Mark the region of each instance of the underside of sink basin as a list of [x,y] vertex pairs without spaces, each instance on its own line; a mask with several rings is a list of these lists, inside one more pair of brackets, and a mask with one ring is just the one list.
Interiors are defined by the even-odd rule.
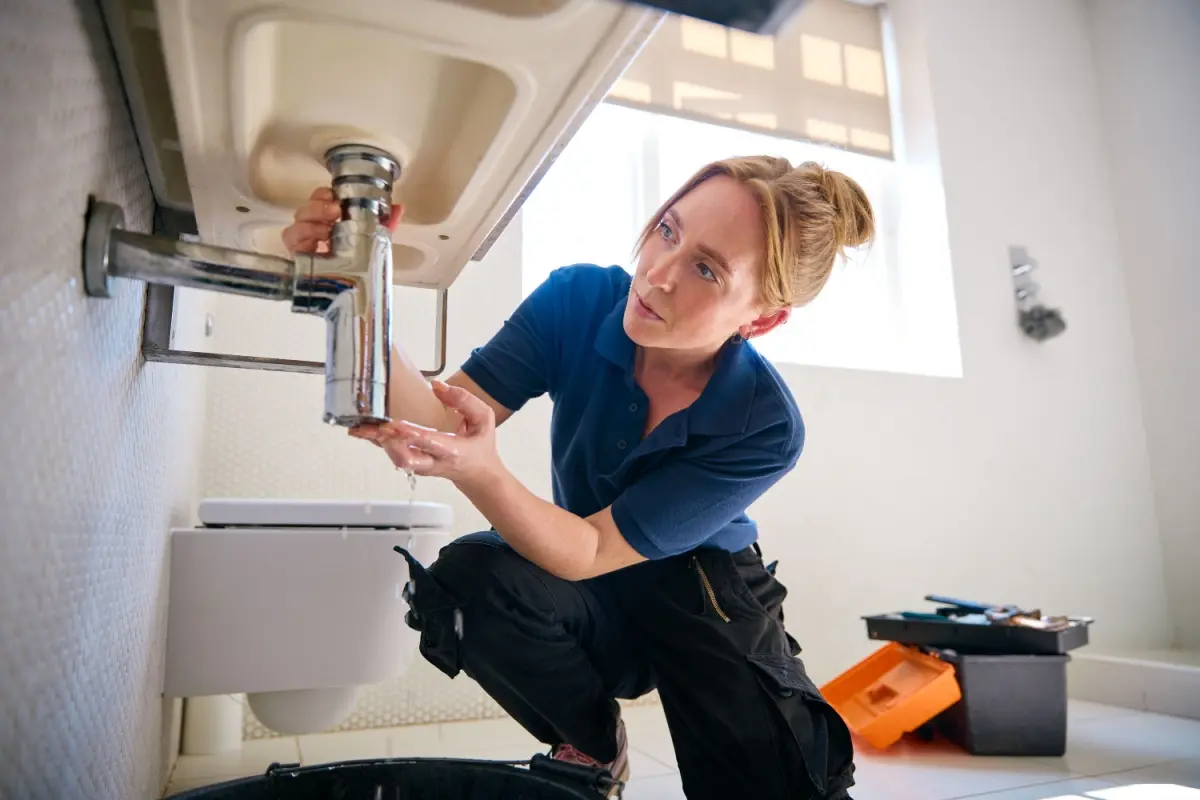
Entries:
[[533,17],[540,16],[560,10],[568,4],[571,0],[449,0],[449,1],[473,8],[516,17]]
[[[258,200],[294,209],[307,199],[313,187],[327,181],[328,174],[312,153],[349,140],[365,141],[392,152],[403,164],[394,199],[404,203],[407,222],[421,225],[443,223],[454,209],[484,156],[513,114],[518,89],[506,73],[484,63],[444,54],[394,32],[353,25],[276,19],[253,24],[235,46],[235,73],[241,96],[233,133],[235,150],[247,153],[248,181]],[[525,100],[535,87],[525,83],[521,93]],[[313,53],[337,54],[328,58],[313,58]]]
[[403,220],[393,236],[396,283],[434,288],[448,287],[470,259],[482,257],[557,153],[634,57],[661,17],[660,12],[604,0],[405,0],[399,3],[329,2],[321,0],[156,0],[158,23],[200,237],[211,243],[281,254],[280,232],[315,187],[329,184],[323,155],[330,146],[352,143],[373,145],[393,154],[403,166],[392,199],[405,207]]

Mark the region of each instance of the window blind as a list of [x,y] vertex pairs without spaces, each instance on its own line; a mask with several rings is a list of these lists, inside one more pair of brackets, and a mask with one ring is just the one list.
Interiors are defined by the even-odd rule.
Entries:
[[809,0],[776,36],[758,35],[688,17],[669,15],[607,96],[609,102],[702,121],[769,132],[776,136],[813,141],[877,156],[892,157],[892,130],[883,54],[880,9],[847,0]]

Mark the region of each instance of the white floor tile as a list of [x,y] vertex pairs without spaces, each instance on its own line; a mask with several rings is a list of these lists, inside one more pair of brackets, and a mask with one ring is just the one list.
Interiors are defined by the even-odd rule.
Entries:
[[657,761],[672,768],[677,767],[677,762],[669,730],[661,706],[645,706],[623,709],[622,716],[625,722],[630,747],[652,757]]
[[[1200,789],[1200,759],[1185,759],[1133,770],[1104,775],[1102,779],[1124,786],[1144,784],[1172,785]],[[1196,794],[1197,800],[1200,800],[1200,794]]]
[[1030,786],[994,793],[970,796],[971,800],[1094,800],[1087,792],[1112,788],[1114,784],[1094,778],[1084,778]]
[[223,782],[227,779],[223,778],[200,777],[187,780],[173,780],[169,785],[163,797],[169,798],[181,793]]
[[300,759],[296,737],[282,737],[278,738],[245,741],[239,750],[215,755],[180,755],[171,777],[172,782],[192,781],[199,778],[213,778],[210,783],[232,778],[264,773],[271,763],[297,763]]
[[442,739],[441,725],[432,724],[428,725],[405,726],[388,729],[389,747],[389,757],[428,758],[450,758],[463,757],[451,750],[451,745]]
[[300,760],[305,766],[354,760],[383,758],[389,757],[389,737],[387,729],[369,729],[365,730],[345,731],[299,736]]
[[634,779],[638,779],[678,774],[677,768],[670,764],[666,764],[649,754],[631,746],[629,752],[631,774]]
[[1070,725],[1068,731],[1068,750],[1064,758],[1041,761],[1056,764],[1082,776],[1099,776],[1197,756],[1200,751],[1200,721],[1137,712],[1125,715],[1095,718]]
[[1169,784],[1137,784],[1139,785],[1118,786],[1089,793],[1087,800],[1197,800],[1200,796],[1200,790],[1183,786]]
[[942,741],[928,743],[905,740],[884,752],[874,751],[863,745],[856,753],[857,794],[853,789],[850,794],[874,800],[942,800],[1014,789],[1037,784],[1051,783],[1079,777],[1060,764],[1032,759],[997,757],[974,757],[952,744]]
[[679,777],[674,775],[643,778],[633,778],[624,789],[623,800],[686,800]]
[[1071,699],[1068,703],[1068,721],[1070,725],[1100,718],[1110,718],[1118,716],[1141,713],[1139,710],[1102,704],[1088,701]]
[[526,732],[518,723],[510,719],[494,719],[470,722],[446,723],[441,726],[441,740],[451,757],[504,760],[527,760],[535,754],[548,752],[549,748]]

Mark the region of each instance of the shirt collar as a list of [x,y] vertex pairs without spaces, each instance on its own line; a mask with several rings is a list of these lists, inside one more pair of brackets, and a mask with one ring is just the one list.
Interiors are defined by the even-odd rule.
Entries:
[[[715,371],[704,391],[685,413],[687,432],[702,435],[731,435],[745,432],[748,426],[756,388],[759,355],[748,342],[739,338],[726,344],[719,355]],[[633,388],[636,347],[624,330],[623,321],[626,299],[623,294],[621,300],[603,321],[597,333],[595,347],[598,353],[623,371],[627,385]]]

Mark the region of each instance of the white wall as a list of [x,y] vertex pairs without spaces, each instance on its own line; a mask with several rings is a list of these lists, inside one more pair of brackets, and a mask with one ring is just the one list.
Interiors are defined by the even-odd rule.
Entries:
[[[1083,5],[1067,1],[904,0],[893,11],[899,42],[923,39],[946,205],[964,373],[962,381],[784,367],[807,416],[810,444],[795,473],[757,510],[794,592],[789,609],[815,674],[825,678],[869,649],[856,615],[918,605],[922,594],[935,591],[1097,617],[1092,639],[1098,646],[1163,644],[1169,635],[1169,620],[1128,313]],[[1025,244],[1039,263],[1045,300],[1063,308],[1070,327],[1062,337],[1040,345],[1022,337],[1015,325],[1007,246]],[[905,101],[923,87],[904,85]]]
[[[872,650],[860,615],[921,605],[924,593],[941,592],[1097,617],[1092,639],[1100,646],[1162,645],[1169,637],[1169,620],[1129,317],[1085,14],[1077,0],[905,0],[895,4],[898,46],[916,64],[903,87],[916,177],[941,174],[948,223],[928,225],[930,240],[910,245],[918,251],[948,250],[957,302],[964,376],[962,380],[782,366],[807,418],[810,441],[797,470],[752,509],[764,529],[764,544],[791,590],[786,613],[815,679],[826,680]],[[320,426],[320,380],[233,372],[211,376],[205,486],[208,493],[333,495],[359,491],[405,497],[404,482],[363,445]],[[510,232],[486,262],[470,266],[452,292],[452,362],[495,331],[520,297],[519,240]],[[1006,250],[1010,244],[1026,244],[1039,262],[1046,300],[1062,307],[1071,328],[1061,338],[1040,345],[1022,337],[1016,326]],[[535,402],[502,429],[501,449],[511,468],[548,497],[548,402]],[[482,523],[448,487],[426,480],[417,495],[454,502],[464,531]],[[238,325],[250,324],[258,308],[238,314]],[[230,325],[228,313],[218,317],[218,334]]]
[[1200,219],[1200,4],[1195,0],[1158,0],[1134,4],[1123,0],[1092,0],[1087,4],[1094,64],[1098,74],[1102,117],[1121,254],[1125,271],[1169,597],[1175,613],[1175,644],[1200,650],[1200,514],[1196,491],[1200,484],[1200,356],[1200,251],[1195,238]]

